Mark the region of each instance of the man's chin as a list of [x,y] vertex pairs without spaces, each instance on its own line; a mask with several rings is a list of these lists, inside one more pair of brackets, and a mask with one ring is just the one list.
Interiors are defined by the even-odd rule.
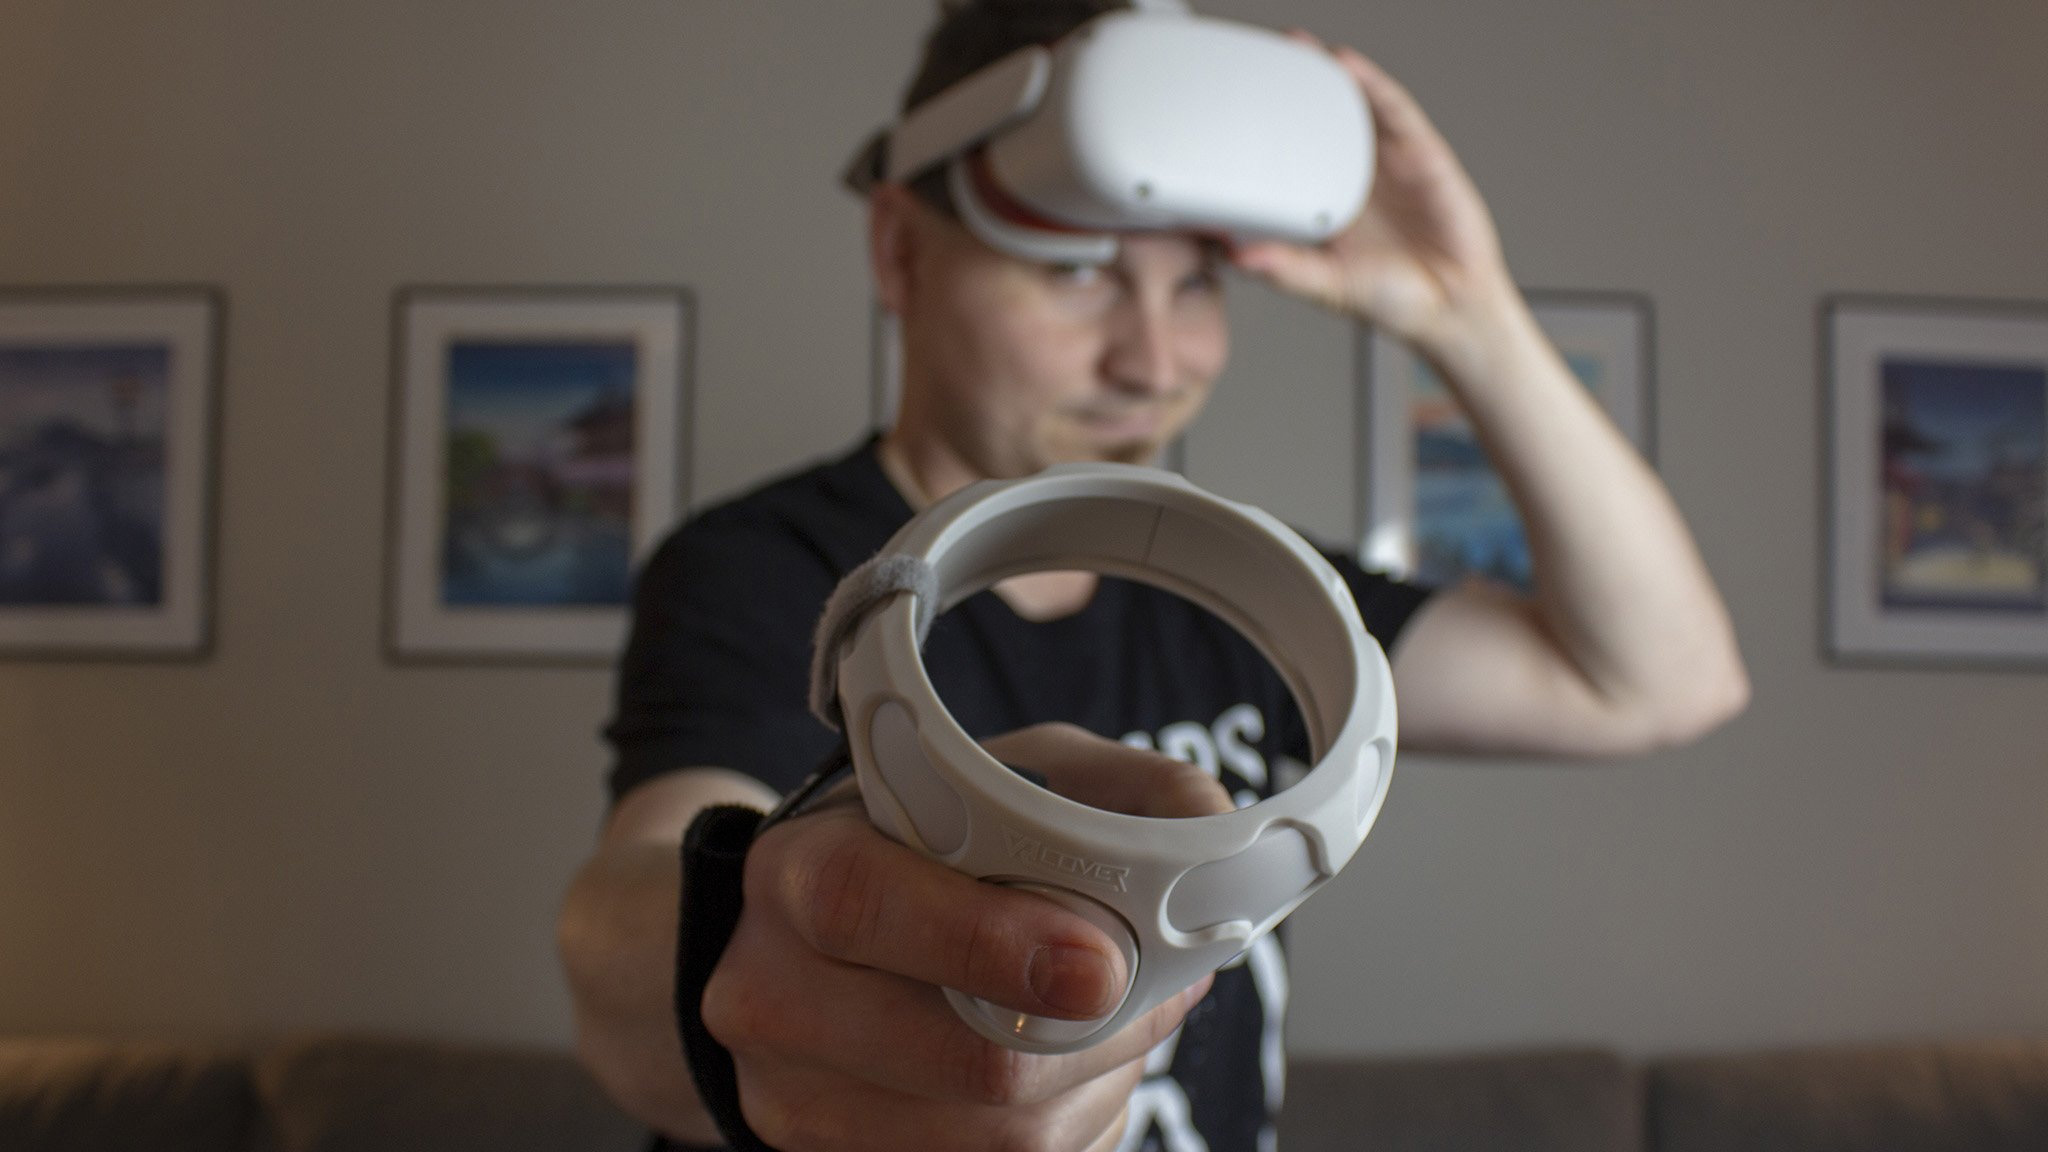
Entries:
[[1106,449],[1102,459],[1107,462],[1125,464],[1151,466],[1156,465],[1161,456],[1162,445],[1148,440],[1141,442],[1126,442],[1112,445]]
[[1046,466],[1062,463],[1114,463],[1147,466],[1156,465],[1163,453],[1163,444],[1147,438],[1107,440],[1071,445],[1047,459]]

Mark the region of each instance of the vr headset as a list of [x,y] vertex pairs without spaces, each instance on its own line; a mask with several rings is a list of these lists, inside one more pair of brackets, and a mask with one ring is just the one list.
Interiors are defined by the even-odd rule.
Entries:
[[847,173],[847,183],[863,193],[878,180],[906,181],[943,166],[950,198],[966,226],[990,246],[1023,259],[1062,264],[1103,264],[1115,259],[1118,232],[1164,230],[1314,244],[1346,228],[1364,205],[1374,163],[1370,116],[1354,79],[1320,49],[1253,25],[1192,15],[1180,4],[1152,3],[1099,16],[1055,43],[1020,49],[934,96],[869,143]]

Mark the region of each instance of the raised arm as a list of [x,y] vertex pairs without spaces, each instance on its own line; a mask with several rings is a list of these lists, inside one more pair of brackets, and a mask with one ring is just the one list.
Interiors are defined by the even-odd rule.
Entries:
[[1568,755],[1621,755],[1694,739],[1738,713],[1747,701],[1748,685],[1729,617],[1679,513],[1659,479],[1608,420],[1539,330],[1509,272],[1490,213],[1451,149],[1407,90],[1354,50],[1332,51],[1359,83],[1374,113],[1379,172],[1367,209],[1352,228],[1324,246],[1246,245],[1233,254],[1240,267],[1291,293],[1371,324],[1407,342],[1436,369],[1464,410],[1521,514],[1530,542],[1535,592],[1526,597],[1498,585],[1472,581],[1435,597],[1408,627],[1393,655],[1404,745],[1438,750]]

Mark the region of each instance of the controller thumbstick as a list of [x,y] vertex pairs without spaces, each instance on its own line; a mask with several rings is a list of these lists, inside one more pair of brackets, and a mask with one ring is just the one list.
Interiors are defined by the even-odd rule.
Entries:
[[1102,903],[1069,890],[1030,881],[1002,881],[1003,886],[1035,893],[1060,904],[1090,921],[1116,944],[1125,959],[1127,975],[1123,994],[1102,1017],[1078,1021],[1031,1015],[949,989],[945,990],[957,1013],[981,1034],[1011,1046],[1044,1051],[1068,1051],[1101,1030],[1119,1011],[1137,979],[1139,953],[1134,937],[1121,917]]

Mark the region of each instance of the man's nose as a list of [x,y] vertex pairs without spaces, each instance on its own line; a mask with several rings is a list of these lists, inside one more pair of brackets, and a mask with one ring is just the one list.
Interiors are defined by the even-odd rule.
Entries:
[[1151,395],[1169,392],[1175,386],[1176,370],[1172,319],[1166,308],[1154,303],[1132,300],[1117,310],[1119,314],[1113,320],[1106,366],[1112,383],[1126,391]]

